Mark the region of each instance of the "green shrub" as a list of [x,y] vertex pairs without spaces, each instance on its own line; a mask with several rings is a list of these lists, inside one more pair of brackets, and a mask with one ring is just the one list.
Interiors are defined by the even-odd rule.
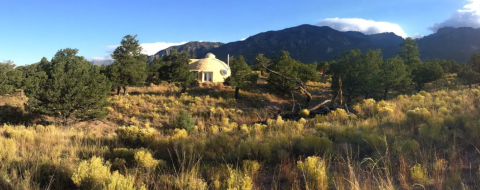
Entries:
[[179,113],[179,114],[176,119],[176,127],[181,129],[185,129],[188,133],[190,133],[194,131],[195,123],[195,121],[192,116],[189,112],[185,110],[181,110]]
[[328,138],[320,137],[313,135],[307,135],[299,138],[294,145],[295,149],[302,155],[321,155],[327,153],[331,151],[333,147],[333,144]]
[[122,159],[127,162],[130,163],[132,163],[134,160],[134,154],[135,154],[133,149],[123,148],[114,148],[111,154],[112,159],[116,159],[118,158]]

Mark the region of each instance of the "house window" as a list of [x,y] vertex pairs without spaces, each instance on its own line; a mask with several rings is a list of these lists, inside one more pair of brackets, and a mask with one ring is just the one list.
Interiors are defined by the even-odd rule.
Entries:
[[213,80],[213,73],[211,72],[205,72],[204,75],[204,81],[212,82]]

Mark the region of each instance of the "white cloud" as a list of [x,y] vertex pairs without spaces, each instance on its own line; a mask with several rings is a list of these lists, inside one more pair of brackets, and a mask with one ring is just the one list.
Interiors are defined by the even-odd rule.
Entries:
[[[161,50],[165,49],[172,46],[182,45],[188,42],[173,43],[163,42],[156,42],[154,43],[142,43],[140,44],[142,48],[142,53],[149,55],[152,55],[156,53]],[[113,51],[120,45],[108,45],[107,47],[106,45],[105,51],[110,54],[114,52]]]
[[98,57],[92,57],[86,58],[87,60],[92,61],[99,61],[112,60],[111,56],[109,54],[108,56]]
[[425,36],[418,33],[416,33],[411,36],[410,37],[414,39],[417,39],[422,38]]
[[239,40],[242,41],[246,40],[246,38],[242,38],[242,39]]
[[437,32],[439,28],[448,27],[456,27],[454,28],[463,27],[467,27],[480,28],[480,0],[467,0],[467,2],[463,9],[458,10],[451,15],[448,19],[440,23],[436,23],[432,26],[428,28],[430,30],[434,32]]
[[142,43],[141,46],[143,48],[142,53],[149,55],[153,55],[159,51],[167,48],[173,46],[182,45],[188,42],[174,43],[160,42],[156,42],[154,43]]
[[365,34],[375,34],[379,33],[392,32],[406,39],[407,35],[400,26],[394,23],[374,21],[375,20],[369,20],[358,18],[326,18],[318,23],[317,25],[322,26],[328,26],[336,30],[343,31],[357,31],[361,32]]

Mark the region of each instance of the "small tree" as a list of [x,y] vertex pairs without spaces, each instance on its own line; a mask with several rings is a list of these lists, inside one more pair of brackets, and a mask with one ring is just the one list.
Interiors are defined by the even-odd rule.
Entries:
[[458,74],[457,77],[466,82],[469,86],[469,88],[471,88],[473,84],[479,83],[480,81],[480,53],[473,53],[469,61],[468,65],[461,70]]
[[193,86],[197,86],[198,82],[196,77],[194,73],[190,71],[190,68],[188,64],[190,59],[188,52],[184,51],[180,53],[174,50],[169,54],[164,56],[153,63],[151,66],[158,67],[158,78],[170,82],[176,82],[182,87],[182,91],[185,92],[187,88]]
[[258,54],[255,59],[253,67],[253,70],[259,71],[261,72],[261,76],[264,76],[266,72],[266,69],[262,66],[267,66],[267,65],[271,60],[263,56],[265,55],[262,54]]
[[418,45],[416,44],[415,40],[409,37],[405,39],[403,43],[400,44],[401,48],[401,49],[399,52],[400,57],[403,59],[405,64],[411,68],[412,68],[416,65],[420,64],[421,62],[420,58],[420,53],[418,49]]
[[38,85],[38,91],[26,93],[29,99],[27,108],[32,112],[44,114],[62,118],[65,125],[68,118],[73,114],[82,119],[88,119],[106,116],[108,112],[104,107],[108,104],[107,99],[110,88],[110,84],[106,77],[100,73],[99,67],[92,64],[81,56],[77,56],[78,49],[64,49],[57,52],[51,62],[51,67],[42,67],[48,70],[39,70],[41,74],[32,76],[35,80],[40,81],[34,85]]
[[427,83],[433,82],[443,77],[444,75],[443,69],[439,63],[437,61],[433,60],[434,61],[428,61],[424,63],[421,63],[417,66],[413,68],[412,75],[413,76],[412,80],[415,84],[415,88],[417,91],[421,91]]
[[401,84],[406,84],[410,83],[411,79],[409,77],[410,73],[408,72],[408,68],[401,58],[397,56],[398,57],[391,58],[383,62],[380,66],[380,74],[382,81],[382,85],[384,93],[383,98],[386,99],[389,92],[391,90]]
[[194,130],[195,125],[195,121],[192,116],[189,112],[185,110],[181,110],[176,118],[176,122],[177,128],[184,129],[189,133],[193,132]]
[[118,88],[117,94],[121,93],[120,92],[120,88],[123,87],[124,95],[126,95],[126,87],[130,85],[135,86],[143,86],[148,73],[147,70],[147,55],[141,53],[142,49],[138,41],[135,36],[128,35],[123,38],[119,47],[117,47],[111,56],[115,61],[114,63],[107,68],[108,75],[113,85]]
[[[41,64],[39,63],[46,63],[50,64],[48,60],[46,58],[42,58],[42,61],[34,64],[23,66],[18,67],[18,70],[22,72],[22,76],[23,78],[21,87],[24,91],[27,96],[34,96],[40,92],[40,87],[48,78],[48,76],[45,71],[41,68]],[[47,67],[45,68],[49,68],[51,67]]]
[[317,71],[320,72],[321,75],[320,78],[321,81],[324,81],[324,77],[326,73],[327,75],[330,66],[329,62],[325,61],[321,61],[323,62],[319,62],[321,63],[317,65]]
[[3,63],[1,61],[0,64],[0,95],[7,94],[11,93],[15,91],[15,89],[20,88],[22,83],[23,78],[22,76],[22,72],[17,69],[15,69],[15,66],[12,61],[7,61]]
[[252,71],[245,61],[243,56],[233,57],[233,55],[230,59],[231,76],[227,78],[224,84],[231,86],[235,86],[235,99],[239,99],[239,90],[244,88],[250,85],[252,79],[256,80],[255,79],[252,75],[257,75],[254,73],[252,73]]
[[[269,68],[283,75],[288,77],[295,78],[298,74],[297,69],[296,71],[297,65],[297,61],[296,61],[290,57],[288,52],[284,51],[282,51],[281,56],[271,65],[269,65]],[[271,74],[270,74],[268,79],[267,80],[268,84],[272,85],[275,88],[281,91],[283,96],[287,91],[291,90],[297,86],[298,85],[294,82],[286,78],[279,75]]]
[[457,77],[466,83],[470,87],[468,88],[472,88],[472,85],[480,82],[480,73],[478,73],[472,70],[468,67],[467,67],[463,69],[457,74]]
[[300,62],[297,62],[297,65],[298,64],[296,69],[298,74],[298,78],[303,82],[312,81],[317,81],[319,80],[319,76],[317,71],[317,67],[318,67],[316,62],[314,62],[310,64],[304,64]]
[[340,57],[336,59],[332,62],[330,66],[330,70],[332,74],[332,84],[332,88],[336,93],[339,89],[340,85],[337,81],[342,81],[342,90],[348,98],[347,102],[350,103],[353,96],[362,95],[362,94],[366,96],[376,88],[378,83],[379,66],[382,62],[381,54],[380,50],[370,50],[364,55],[362,55],[360,50],[352,50],[345,53]]

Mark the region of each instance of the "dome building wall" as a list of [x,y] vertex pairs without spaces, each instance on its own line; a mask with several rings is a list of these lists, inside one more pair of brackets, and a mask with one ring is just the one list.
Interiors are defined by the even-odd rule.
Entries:
[[224,82],[226,78],[227,78],[231,75],[231,71],[229,66],[224,62],[218,59],[217,60],[214,54],[208,53],[204,59],[191,59],[189,63],[190,69],[191,72],[195,72],[197,74],[197,78],[201,83],[206,82]]

